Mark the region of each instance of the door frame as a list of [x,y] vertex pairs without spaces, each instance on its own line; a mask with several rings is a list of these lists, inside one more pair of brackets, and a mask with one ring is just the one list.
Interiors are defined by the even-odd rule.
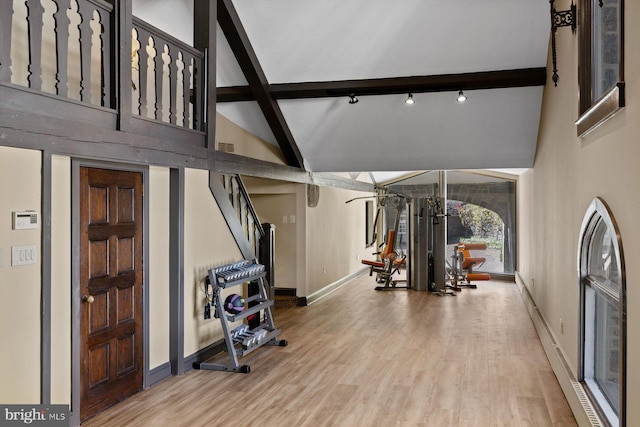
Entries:
[[80,425],[80,399],[81,389],[80,385],[81,363],[80,332],[81,306],[80,261],[81,261],[80,246],[80,168],[84,167],[142,173],[143,197],[143,279],[142,283],[143,307],[143,367],[143,389],[147,389],[149,385],[149,294],[148,290],[149,266],[149,197],[144,189],[149,181],[149,169],[147,165],[132,164],[77,158],[71,158],[71,296],[71,396],[70,425]]

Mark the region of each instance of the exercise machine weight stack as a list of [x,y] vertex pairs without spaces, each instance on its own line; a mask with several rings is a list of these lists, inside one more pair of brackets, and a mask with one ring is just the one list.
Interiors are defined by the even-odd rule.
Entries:
[[[280,329],[275,328],[272,310],[274,302],[268,296],[265,285],[266,267],[254,261],[243,260],[238,262],[210,269],[205,280],[207,288],[212,287],[211,299],[214,305],[214,317],[219,318],[223,331],[226,348],[229,355],[229,364],[198,362],[193,363],[194,369],[238,372],[243,373],[250,373],[250,365],[239,365],[238,357],[245,356],[263,345],[280,346],[284,347],[288,344],[286,340],[278,340],[277,336],[281,333]],[[247,282],[253,282],[258,284],[258,293],[245,299],[245,303],[256,303],[236,314],[228,314],[225,310],[221,296],[221,291]],[[231,330],[230,323],[253,316],[260,316],[260,311],[264,312],[264,321],[259,321],[256,327],[250,328],[245,324]]]

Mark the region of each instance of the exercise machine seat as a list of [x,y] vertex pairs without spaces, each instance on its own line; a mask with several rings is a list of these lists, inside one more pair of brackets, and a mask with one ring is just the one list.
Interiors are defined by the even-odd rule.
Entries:
[[466,277],[468,281],[487,281],[491,279],[491,277],[489,273],[468,273]]
[[483,264],[486,260],[486,258],[482,257],[470,257],[469,255],[469,251],[464,250],[466,251],[463,251],[464,259],[462,263],[462,268],[464,269],[468,269],[478,264]]
[[[460,243],[458,246],[458,250],[462,255],[461,270],[462,268],[462,279],[467,281],[468,286],[474,287],[476,286],[471,284],[471,281],[487,281],[492,279],[489,273],[477,273],[473,271],[473,269],[482,265],[486,261],[486,257],[473,257],[469,254],[471,250],[487,250],[487,245],[483,243]],[[456,287],[463,286],[458,284],[456,279]]]
[[395,234],[395,230],[389,230],[387,236],[386,244],[382,251],[378,253],[374,253],[374,255],[379,255],[380,260],[362,260],[361,263],[367,265],[371,266],[370,276],[375,268],[385,268],[385,259],[389,258],[389,257],[394,255],[394,251],[393,249]]

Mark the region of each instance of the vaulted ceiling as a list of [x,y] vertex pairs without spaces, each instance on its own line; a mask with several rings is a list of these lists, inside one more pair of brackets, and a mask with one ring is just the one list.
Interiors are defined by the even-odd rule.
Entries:
[[[218,0],[217,93],[219,113],[266,141],[281,148],[289,164],[315,172],[361,172],[451,169],[523,168],[532,167],[535,153],[543,89],[547,79],[546,65],[549,35],[549,4],[547,0],[268,0]],[[460,89],[469,97],[465,103],[455,102]],[[408,106],[403,102],[411,92],[416,103]],[[354,94],[360,102],[349,104],[349,94]]]

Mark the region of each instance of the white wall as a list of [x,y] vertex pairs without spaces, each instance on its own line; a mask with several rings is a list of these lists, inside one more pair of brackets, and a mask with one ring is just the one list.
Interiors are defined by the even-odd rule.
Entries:
[[286,164],[284,156],[279,148],[259,138],[236,124],[219,113],[216,113],[216,144],[220,143],[233,144],[235,154],[258,159],[278,164]]
[[[210,268],[243,259],[240,252],[209,189],[208,183],[209,176],[207,171],[189,169],[185,170],[184,266],[184,297],[185,303],[184,312],[184,355],[187,356],[223,337],[219,320],[213,318],[204,320],[204,312],[205,296],[203,292],[203,281]],[[222,299],[231,293],[243,294],[239,286],[223,291]]]
[[194,11],[193,0],[133,0],[132,5],[133,15],[186,43],[193,47],[193,31]]
[[148,239],[149,245],[149,276],[148,280],[149,304],[149,332],[150,358],[149,365],[152,369],[169,361],[170,332],[169,309],[170,300],[169,295],[169,266],[170,262],[169,255],[170,206],[169,201],[170,177],[168,168],[150,166],[149,171],[149,180],[147,193],[149,198],[149,225],[150,235]]
[[40,403],[40,317],[41,281],[40,263],[29,265],[11,266],[11,248],[14,246],[35,245],[39,260],[41,256],[41,226],[34,230],[12,230],[12,212],[26,210],[41,212],[41,155],[39,151],[0,147],[0,249],[2,249],[0,273],[0,400],[3,404]]
[[[574,123],[578,116],[577,77],[577,36],[573,36],[570,31],[558,31],[558,67],[561,77],[557,88],[550,83],[545,87],[537,153],[533,170],[522,175],[518,183],[519,205],[519,256],[518,271],[567,358],[573,372],[577,373],[579,359],[579,312],[577,258],[579,230],[586,210],[592,200],[598,196],[604,199],[611,209],[620,230],[626,264],[627,284],[627,361],[627,425],[640,425],[640,407],[634,404],[640,397],[640,366],[632,362],[640,358],[640,291],[637,285],[640,281],[640,264],[634,261],[640,257],[640,230],[638,219],[640,200],[637,189],[640,182],[640,103],[640,51],[632,47],[632,41],[640,39],[640,27],[631,25],[633,18],[640,15],[640,2],[626,2],[625,67],[627,105],[622,111],[589,135],[581,139],[577,137]],[[547,70],[553,69],[549,61]],[[565,328],[560,328],[561,318]]]
[[[276,287],[295,288],[299,297],[308,296],[317,291],[362,269],[361,260],[371,256],[365,245],[365,200],[359,200],[346,204],[346,200],[371,194],[329,187],[320,187],[320,195],[318,205],[313,208],[307,206],[307,186],[303,184],[294,184],[278,181],[243,178],[248,189],[257,212],[261,218],[276,225]],[[296,222],[292,224],[292,216]]]
[[329,187],[320,187],[320,195],[317,207],[306,209],[306,243],[306,273],[305,290],[298,296],[307,296],[338,280],[356,272],[363,267],[361,260],[367,257],[365,229],[366,229],[365,200],[359,200],[346,204],[347,200],[369,194],[356,191],[340,189]]
[[287,193],[285,194],[251,194],[251,200],[262,222],[267,222],[275,225],[275,259],[274,286],[278,288],[297,288],[297,266],[296,262],[297,240],[297,232],[296,193]]
[[65,404],[71,404],[71,190],[71,161],[69,157],[59,156],[52,156],[52,181],[51,186],[52,194],[51,240],[52,244],[51,263],[51,332],[52,336],[51,345],[51,391],[52,403]]

